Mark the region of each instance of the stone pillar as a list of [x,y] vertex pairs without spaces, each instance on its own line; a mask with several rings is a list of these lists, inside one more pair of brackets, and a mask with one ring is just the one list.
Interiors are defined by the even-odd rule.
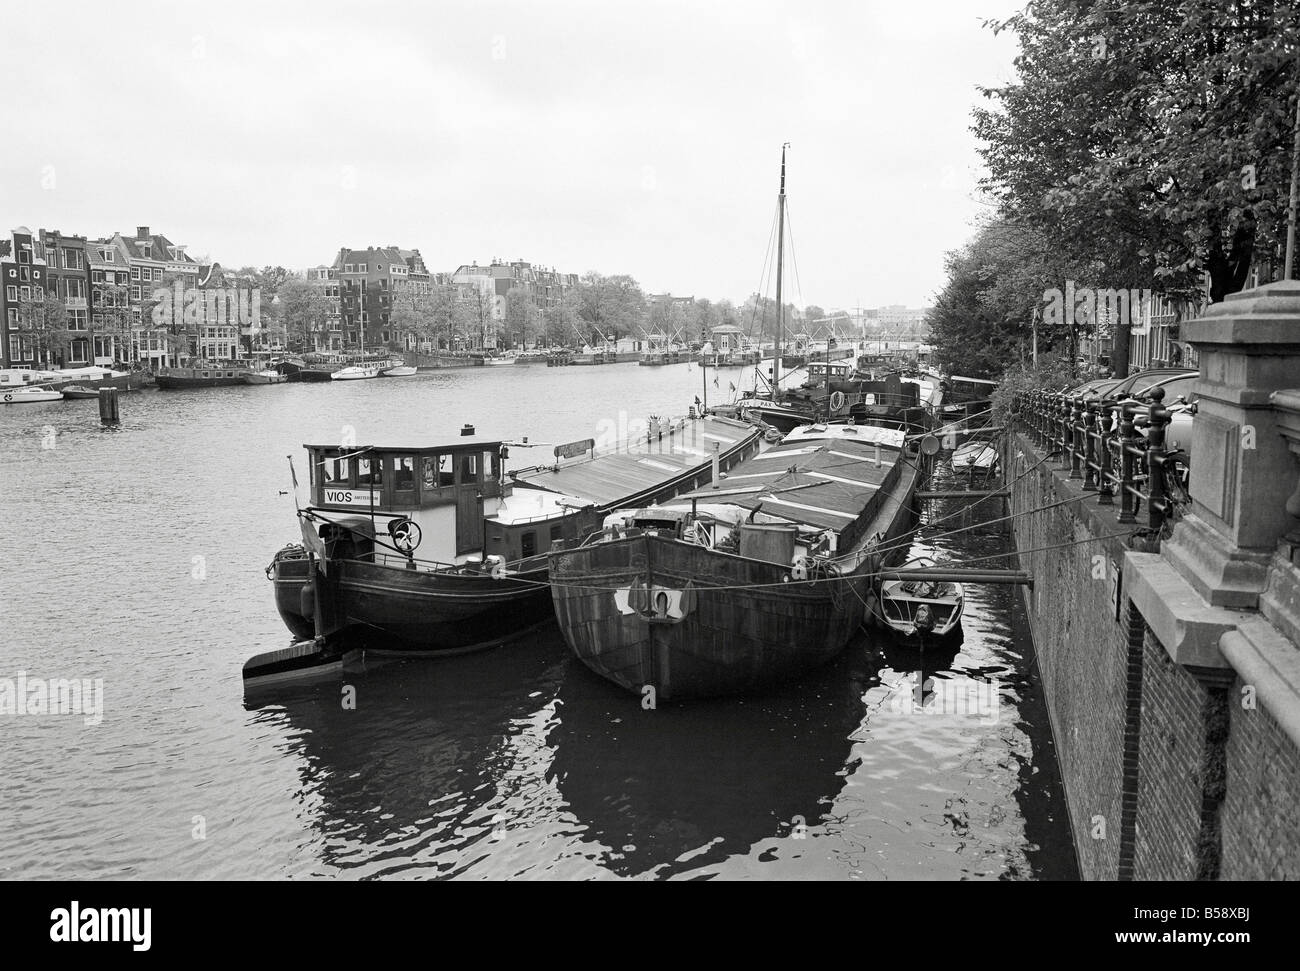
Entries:
[[1201,317],[1182,326],[1183,338],[1196,347],[1200,356],[1199,407],[1193,426],[1191,469],[1192,508],[1163,546],[1162,554],[1210,606],[1256,610],[1279,539],[1296,525],[1287,512],[1287,501],[1296,490],[1296,467],[1278,421],[1272,393],[1300,384],[1300,281],[1283,281],[1230,295],[1224,302],[1210,306]]

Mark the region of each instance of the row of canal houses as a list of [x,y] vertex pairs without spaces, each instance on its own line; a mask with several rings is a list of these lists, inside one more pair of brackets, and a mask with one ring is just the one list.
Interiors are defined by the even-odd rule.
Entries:
[[[99,238],[20,226],[0,240],[0,327],[0,368],[128,364],[151,368],[195,359],[227,360],[244,356],[240,345],[275,352],[286,350],[283,334],[237,314],[235,303],[205,304],[201,319],[159,324],[155,294],[162,289],[241,291],[257,285],[214,262],[199,262],[184,247],[142,225],[131,235],[118,232]],[[322,291],[326,307],[321,319],[296,340],[293,350],[336,352],[361,346],[404,346],[409,350],[421,350],[413,334],[401,331],[392,318],[404,295],[419,301],[430,297],[435,287],[446,287],[473,310],[479,325],[467,330],[467,349],[493,349],[505,315],[507,293],[517,288],[527,293],[539,314],[560,305],[568,291],[579,284],[579,276],[519,260],[466,264],[449,273],[429,271],[419,250],[392,246],[340,248],[333,262],[306,270],[306,279]]]
[[236,286],[229,273],[214,263],[201,264],[166,237],[140,225],[132,236],[118,232],[100,239],[20,226],[0,240],[0,368],[135,364],[154,367],[193,357],[218,360],[237,356],[241,333],[238,319],[232,312],[206,318],[188,334],[170,334],[153,321],[156,291],[181,285],[186,291]]

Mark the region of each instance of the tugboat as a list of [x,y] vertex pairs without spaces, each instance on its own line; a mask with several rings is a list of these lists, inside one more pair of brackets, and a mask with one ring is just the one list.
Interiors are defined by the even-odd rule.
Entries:
[[547,552],[576,544],[599,525],[604,512],[614,505],[666,499],[709,480],[711,463],[720,471],[758,450],[757,429],[719,417],[656,423],[644,439],[596,456],[594,439],[554,447],[555,463],[502,475],[510,443],[476,437],[467,425],[459,439],[358,447],[329,444],[308,445],[310,503],[297,511],[303,543],[281,548],[267,568],[278,613],[291,632],[305,643],[251,659],[243,669],[246,685],[278,680],[336,664],[342,654],[356,648],[404,654],[447,654],[496,644],[550,618]]

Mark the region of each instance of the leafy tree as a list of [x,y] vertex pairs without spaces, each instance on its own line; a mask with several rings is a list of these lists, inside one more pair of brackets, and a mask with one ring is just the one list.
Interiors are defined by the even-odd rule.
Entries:
[[280,322],[288,347],[314,351],[317,342],[313,339],[314,335],[325,333],[330,309],[330,302],[321,284],[295,275],[287,278],[279,286],[277,297]]
[[[1176,299],[1197,300],[1206,274],[1212,303],[1243,287],[1252,263],[1276,261],[1284,236],[1297,75],[1295,38],[1300,35],[1300,5],[1288,2],[1204,0],[1032,0],[1022,13],[990,27],[1015,32],[1020,44],[1016,81],[983,91],[989,103],[973,113],[989,175],[983,182],[1008,216],[1038,230],[1073,263],[1092,267],[1099,285],[1114,288],[1147,287]],[[1117,356],[1125,337],[1117,331]]]
[[527,288],[514,286],[505,294],[504,319],[505,329],[509,343],[520,348],[526,347],[530,331],[536,327],[538,312],[532,295]]
[[644,327],[646,316],[646,301],[643,291],[632,277],[625,275],[606,276],[592,271],[583,275],[578,286],[570,290],[565,297],[584,341],[597,345],[604,342],[607,336],[621,337],[637,333]]
[[21,297],[18,303],[18,332],[31,342],[38,362],[48,366],[63,360],[65,347],[73,334],[67,327],[67,314],[64,304],[58,297],[39,286],[35,286],[28,297]]

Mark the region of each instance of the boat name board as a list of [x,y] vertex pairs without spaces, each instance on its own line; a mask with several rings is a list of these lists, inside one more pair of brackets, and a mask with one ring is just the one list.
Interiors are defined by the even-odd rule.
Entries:
[[594,449],[595,445],[595,440],[591,438],[555,446],[554,450],[554,454],[557,459],[562,459],[576,457]]
[[324,504],[331,505],[360,506],[368,508],[379,503],[377,498],[371,490],[338,488],[325,487],[324,492]]

